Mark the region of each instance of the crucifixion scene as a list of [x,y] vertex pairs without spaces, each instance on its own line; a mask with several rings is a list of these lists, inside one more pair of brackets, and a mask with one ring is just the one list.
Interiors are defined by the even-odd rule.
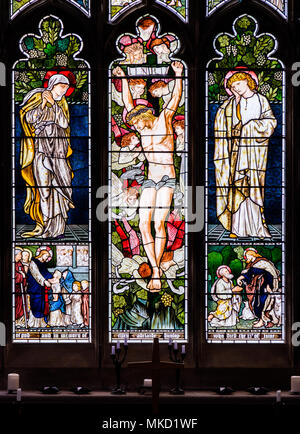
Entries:
[[184,338],[186,270],[185,245],[185,193],[187,152],[185,137],[186,121],[185,110],[186,80],[184,62],[172,58],[179,45],[178,38],[171,34],[158,35],[158,22],[153,16],[145,16],[137,21],[137,35],[123,34],[118,41],[118,48],[125,58],[114,62],[111,71],[111,210],[112,244],[111,254],[112,262],[111,296],[113,320],[112,328],[114,336],[123,330],[132,330],[132,337],[142,336],[141,331],[152,331],[163,334],[165,330],[177,332]]

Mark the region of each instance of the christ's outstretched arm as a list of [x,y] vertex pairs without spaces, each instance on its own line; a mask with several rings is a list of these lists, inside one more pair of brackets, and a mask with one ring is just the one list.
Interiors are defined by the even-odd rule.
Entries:
[[134,107],[132,95],[130,90],[128,81],[126,77],[125,73],[122,68],[118,66],[113,71],[114,76],[122,77],[122,97],[124,105],[127,111],[130,112]]
[[176,76],[174,90],[173,88],[172,96],[170,100],[163,112],[170,114],[172,116],[174,115],[179,105],[182,95],[182,90],[183,88],[182,83],[183,65],[182,63],[178,61],[174,61],[171,65],[174,71]]

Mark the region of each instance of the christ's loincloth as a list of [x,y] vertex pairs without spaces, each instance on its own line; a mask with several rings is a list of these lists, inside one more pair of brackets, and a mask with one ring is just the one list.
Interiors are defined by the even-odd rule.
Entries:
[[169,176],[168,175],[164,175],[161,179],[161,180],[156,183],[156,182],[151,179],[148,179],[143,182],[142,186],[142,190],[144,190],[146,188],[154,188],[158,191],[160,188],[164,187],[168,187],[174,189],[175,189],[176,185],[176,178],[169,178]]

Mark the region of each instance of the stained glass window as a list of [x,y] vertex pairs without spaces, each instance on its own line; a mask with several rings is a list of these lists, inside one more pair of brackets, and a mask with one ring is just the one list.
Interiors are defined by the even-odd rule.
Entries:
[[261,1],[270,5],[274,8],[281,14],[285,16],[287,19],[288,13],[288,0],[261,0]]
[[[288,0],[259,0],[262,1],[262,2],[272,6],[275,9],[282,15],[286,18],[287,18],[288,14]],[[215,11],[218,7],[223,5],[232,0],[206,0],[207,4],[207,15],[209,15]]]
[[285,315],[284,311],[285,301],[285,178],[285,70],[281,61],[272,55],[277,50],[277,41],[270,33],[258,33],[258,22],[252,17],[244,14],[234,21],[232,34],[220,32],[213,43],[217,56],[209,62],[207,69],[206,187],[206,329],[208,342],[240,342],[269,343],[284,342]]
[[124,33],[116,40],[120,58],[114,61],[110,69],[109,96],[110,118],[109,157],[110,200],[109,205],[110,307],[109,320],[110,340],[115,341],[125,337],[134,342],[151,342],[157,335],[163,343],[171,338],[184,342],[187,338],[187,247],[185,225],[186,216],[187,156],[187,66],[175,56],[181,46],[178,37],[171,33],[159,33],[159,22],[154,16],[146,15],[136,21],[136,33]]
[[20,50],[26,56],[16,62],[12,70],[13,93],[13,147],[12,151],[13,161],[12,193],[13,201],[13,305],[14,311],[13,342],[91,342],[91,274],[90,147],[90,73],[89,64],[78,56],[83,46],[81,38],[75,34],[64,34],[63,21],[52,15],[41,20],[37,34],[25,34],[20,41]]
[[206,0],[207,10],[207,15],[210,15],[212,13],[219,7],[232,0]]
[[189,11],[188,4],[189,0],[154,0],[159,4],[163,5],[169,9],[182,19],[183,21],[187,22],[188,20],[188,9]]
[[20,13],[28,6],[32,4],[37,2],[37,0],[10,0],[10,5],[11,13],[10,11],[11,18],[13,18]]
[[90,16],[90,0],[66,0],[73,4],[77,7],[83,12],[87,15]]
[[[20,13],[28,6],[32,4],[37,2],[39,0],[9,0],[10,2],[10,10],[11,8],[10,14],[11,18],[13,18]],[[73,4],[77,7],[84,13],[88,16],[90,16],[90,0],[65,0]]]
[[112,21],[116,20],[119,16],[134,6],[135,6],[142,3],[142,0],[108,0],[109,2],[109,20]]

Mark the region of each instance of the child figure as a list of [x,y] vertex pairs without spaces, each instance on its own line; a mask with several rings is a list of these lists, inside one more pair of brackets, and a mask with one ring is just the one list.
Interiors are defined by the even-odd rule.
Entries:
[[60,277],[61,279],[62,274],[59,270],[55,270],[52,278],[48,279],[48,282],[51,283],[51,287],[53,295],[53,301],[58,301],[58,294],[62,293],[61,292]]
[[78,281],[74,281],[72,287],[72,292],[69,297],[71,301],[71,320],[72,324],[78,325],[79,327],[83,327],[84,325],[84,320],[81,311],[82,300],[81,287],[81,283]]
[[82,293],[82,303],[81,310],[84,322],[84,326],[89,326],[89,283],[87,280],[83,280],[81,281]]
[[48,279],[48,281],[51,285],[52,294],[49,300],[49,317],[47,325],[51,327],[62,327],[66,325],[64,316],[65,310],[64,302],[61,293],[61,286],[60,281],[62,274],[59,270],[55,270],[52,278]]

